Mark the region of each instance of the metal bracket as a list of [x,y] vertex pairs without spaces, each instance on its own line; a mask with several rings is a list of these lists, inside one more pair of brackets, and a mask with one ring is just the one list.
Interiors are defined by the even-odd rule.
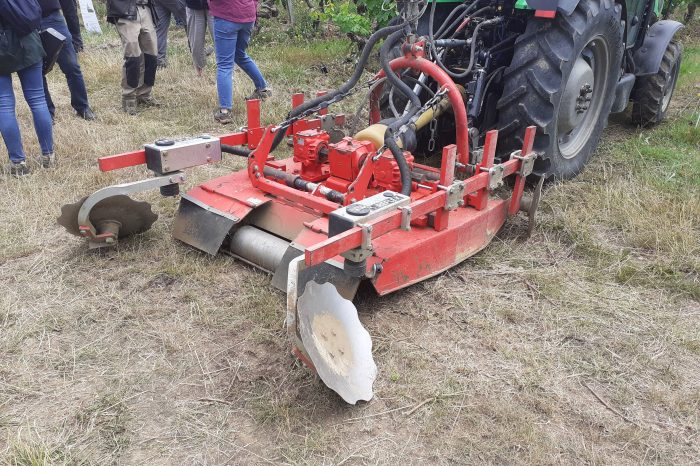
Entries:
[[517,159],[521,161],[521,165],[519,170],[517,173],[519,176],[526,177],[530,175],[533,172],[535,160],[539,157],[539,154],[535,152],[530,152],[527,156],[522,156],[522,150],[518,150],[511,153],[510,159]]
[[329,132],[335,128],[336,124],[336,119],[335,115],[331,114],[325,115],[319,115],[320,125],[320,129],[323,131]]
[[463,182],[457,181],[452,184],[448,186],[439,186],[439,188],[445,190],[447,195],[445,204],[444,209],[448,211],[454,210],[464,205],[464,190],[465,188]]
[[99,190],[89,196],[83,203],[78,214],[78,223],[81,235],[85,237],[91,238],[95,237],[97,233],[95,228],[89,218],[90,212],[95,205],[107,198],[118,195],[128,195],[133,193],[146,191],[164,186],[183,183],[186,179],[184,173],[180,172],[175,172],[167,175],[138,181],[110,186]]
[[355,225],[361,228],[362,232],[362,242],[360,246],[345,252],[341,254],[341,256],[354,262],[361,262],[374,254],[371,239],[371,234],[373,229],[373,225],[359,224]]
[[489,173],[488,190],[495,190],[503,184],[504,171],[504,167],[502,164],[498,164],[488,168],[482,166],[481,170]]
[[469,162],[474,165],[479,164],[482,162],[483,156],[483,149],[477,149],[473,151],[472,152],[472,160]]
[[401,229],[405,231],[410,231],[411,227],[410,226],[411,221],[412,209],[408,207],[404,206],[398,208],[400,209],[402,213],[401,222]]

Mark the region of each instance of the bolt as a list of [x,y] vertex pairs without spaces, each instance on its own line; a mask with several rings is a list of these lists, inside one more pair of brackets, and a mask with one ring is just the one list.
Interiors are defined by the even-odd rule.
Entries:
[[465,205],[465,201],[463,200],[459,200],[457,203],[457,204],[459,207],[463,207]]
[[259,179],[260,177],[260,173],[256,172],[255,175],[256,179]]
[[209,144],[208,142],[206,145],[205,143],[205,148],[210,148],[211,146],[210,142]]
[[166,166],[163,167],[163,170],[166,172],[168,172],[170,167],[166,165]]
[[106,243],[109,244],[113,244],[115,240],[114,239],[113,237],[107,237],[105,240]]

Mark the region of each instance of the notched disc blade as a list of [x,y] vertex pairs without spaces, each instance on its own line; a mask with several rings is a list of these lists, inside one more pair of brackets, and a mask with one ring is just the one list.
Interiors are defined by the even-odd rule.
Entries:
[[532,199],[528,211],[528,219],[527,236],[530,237],[533,232],[537,222],[537,212],[541,197],[543,185],[545,178],[544,176],[540,176],[539,180],[532,195]]
[[360,321],[355,307],[352,302],[340,296],[335,287],[329,283],[320,284],[309,280],[297,304],[299,333],[305,349],[324,383],[339,394],[347,403],[354,404],[359,400],[369,401],[373,397],[372,386],[377,374],[377,368],[372,356],[372,342],[369,334]]
[[[151,205],[146,202],[136,201],[125,195],[117,195],[106,198],[99,202],[91,209],[89,218],[100,234],[99,225],[108,221],[115,221],[121,224],[118,237],[121,238],[148,230],[158,217],[151,209]],[[85,197],[75,203],[62,206],[61,215],[56,221],[61,225],[70,233],[80,237],[78,221],[78,214],[82,205],[87,198]]]

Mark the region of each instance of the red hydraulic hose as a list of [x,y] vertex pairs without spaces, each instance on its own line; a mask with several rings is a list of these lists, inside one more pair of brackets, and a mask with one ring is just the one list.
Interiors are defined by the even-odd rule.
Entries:
[[[407,56],[393,59],[389,64],[392,70],[407,69],[414,69],[434,79],[440,87],[445,87],[448,91],[447,95],[449,99],[455,116],[456,132],[456,141],[459,162],[465,165],[469,164],[468,124],[466,108],[460,90],[447,73],[434,63],[424,58]],[[383,85],[381,84],[374,89],[370,105],[370,122],[374,124],[379,122],[381,118],[379,107],[379,98]],[[374,78],[378,79],[385,78],[385,74],[381,69]]]

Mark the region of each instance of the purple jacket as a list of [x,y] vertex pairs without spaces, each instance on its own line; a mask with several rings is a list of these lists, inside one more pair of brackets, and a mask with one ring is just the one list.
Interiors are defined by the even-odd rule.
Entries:
[[215,17],[238,23],[249,23],[256,21],[257,11],[257,0],[208,0],[210,13]]

